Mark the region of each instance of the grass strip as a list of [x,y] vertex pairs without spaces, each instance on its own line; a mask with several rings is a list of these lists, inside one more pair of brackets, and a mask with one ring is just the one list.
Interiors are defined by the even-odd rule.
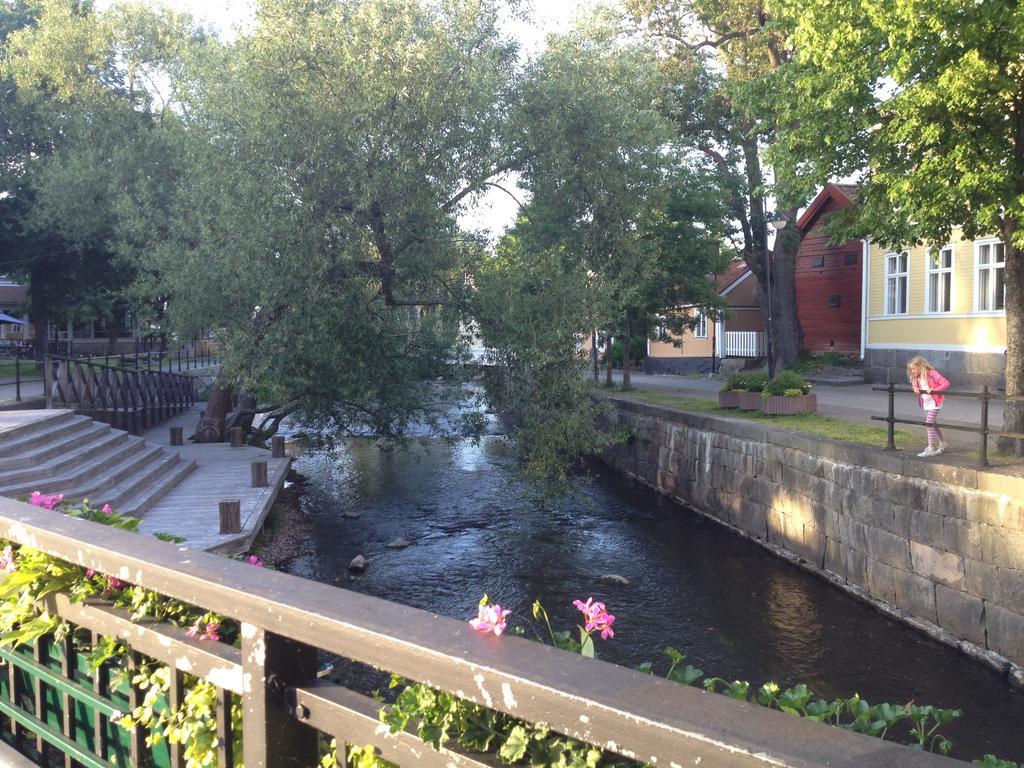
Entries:
[[[746,411],[719,408],[716,400],[698,397],[632,390],[625,392],[616,392],[616,396],[683,411],[706,414],[732,419],[762,422],[774,427],[792,430],[836,440],[852,442],[884,448],[887,442],[887,427],[870,425],[817,414],[805,414],[781,416],[767,415],[759,411]],[[907,450],[921,441],[921,436],[898,428],[895,433],[896,449]]]

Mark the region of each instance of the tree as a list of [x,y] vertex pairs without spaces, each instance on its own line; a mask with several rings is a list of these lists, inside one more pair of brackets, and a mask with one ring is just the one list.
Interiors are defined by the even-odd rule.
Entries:
[[[941,244],[949,241],[952,227],[961,225],[966,239],[998,233],[1005,244],[1006,371],[1007,397],[1024,396],[1024,151],[1024,11],[1012,0],[992,0],[982,3],[937,3],[915,0],[779,0],[779,10],[794,20],[793,45],[801,51],[790,97],[782,102],[796,127],[784,148],[790,163],[802,165],[821,179],[864,171],[854,220],[846,220],[846,233],[893,245],[921,241]],[[1024,434],[1024,402],[1009,400],[1003,425],[1007,431]]]
[[2,135],[4,161],[0,269],[28,281],[37,358],[46,353],[47,330],[52,320],[112,319],[113,303],[135,276],[134,263],[118,256],[120,240],[125,236],[123,209],[133,198],[141,181],[163,176],[161,162],[165,157],[154,138],[150,90],[142,86],[154,61],[166,56],[167,38],[169,28],[180,33],[181,17],[165,17],[139,8],[117,9],[100,18],[85,8],[58,1],[5,7],[3,59],[7,126]]
[[802,235],[794,226],[785,228],[775,242],[769,274],[767,247],[769,200],[776,200],[779,214],[792,221],[813,192],[803,174],[791,174],[789,166],[775,166],[766,178],[765,150],[791,127],[774,113],[772,96],[786,85],[779,72],[792,60],[784,20],[773,16],[764,0],[628,0],[627,7],[643,33],[658,43],[665,72],[674,84],[672,98],[667,102],[668,114],[675,120],[682,142],[689,142],[716,166],[725,190],[725,201],[740,231],[740,253],[758,280],[758,299],[767,323],[768,287],[770,278],[773,309],[771,327],[775,359],[780,366],[798,360],[803,334],[797,317],[795,295],[795,262]]

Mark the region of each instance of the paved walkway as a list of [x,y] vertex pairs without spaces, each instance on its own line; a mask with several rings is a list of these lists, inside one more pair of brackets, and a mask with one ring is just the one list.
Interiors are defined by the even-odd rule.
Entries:
[[[194,430],[205,403],[200,403],[160,426],[144,431],[143,436],[150,442],[165,446],[169,445],[169,427],[183,426],[185,446],[172,449],[180,452],[184,459],[195,459],[197,466],[182,482],[143,515],[139,530],[148,533],[164,532],[185,538],[183,545],[191,548],[235,552],[248,550],[259,531],[287,475],[290,459],[273,459],[269,450],[254,447],[232,448],[227,444],[193,444],[187,438]],[[242,531],[238,534],[219,534],[219,500],[240,499]],[[269,488],[253,488],[251,484],[251,465],[253,461],[268,461]]]
[[[814,387],[818,402],[818,413],[852,421],[884,426],[883,422],[872,421],[870,416],[886,416],[888,407],[888,393],[872,391],[875,385],[865,384],[834,386],[819,384]],[[706,376],[694,376],[656,375],[632,373],[631,382],[633,388],[644,391],[668,393],[716,399],[723,382],[721,378]],[[981,403],[970,397],[946,397],[939,423],[973,426],[980,425]],[[922,421],[924,416],[913,393],[897,394],[895,400],[895,413],[897,417]],[[976,450],[979,440],[978,435],[949,428],[944,434],[953,446]],[[1003,416],[1003,402],[992,400],[989,407],[990,428],[1001,428]],[[621,385],[621,372],[616,371],[613,376],[615,382]],[[913,430],[914,425],[897,425],[900,429]],[[995,447],[990,441],[990,450]],[[604,382],[604,371],[600,379]],[[922,446],[924,438],[922,426]]]

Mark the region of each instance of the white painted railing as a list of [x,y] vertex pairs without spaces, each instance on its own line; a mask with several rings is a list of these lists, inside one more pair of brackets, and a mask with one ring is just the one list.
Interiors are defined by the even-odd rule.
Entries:
[[724,346],[723,357],[740,357],[757,358],[765,355],[764,332],[748,331],[727,331],[724,335]]

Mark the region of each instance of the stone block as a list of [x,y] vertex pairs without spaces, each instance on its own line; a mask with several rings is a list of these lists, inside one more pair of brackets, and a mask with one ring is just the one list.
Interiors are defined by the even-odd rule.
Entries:
[[867,544],[867,553],[869,557],[882,563],[908,571],[912,570],[909,541],[890,532],[871,526],[865,528]]
[[988,648],[1002,654],[1018,665],[1024,665],[1024,617],[1017,613],[998,606],[989,604],[987,608],[985,618],[987,632]]
[[909,573],[899,569],[893,569],[893,576],[896,598],[896,605],[906,612],[917,617],[937,624],[935,585],[931,580],[913,573]]
[[837,576],[845,580],[847,560],[846,555],[846,549],[842,543],[836,540],[829,538],[825,542],[824,562],[823,564],[824,570]]
[[950,552],[941,550],[912,540],[910,544],[911,559],[914,573],[931,580],[958,589],[963,589],[964,577],[965,573],[963,556]]
[[1024,616],[1024,570],[1008,568],[998,568],[995,579],[996,587],[994,596],[990,598],[1001,606]]
[[805,525],[803,531],[803,547],[802,556],[809,562],[819,567],[823,567],[826,544],[828,540],[826,536],[819,532]]
[[867,591],[874,597],[892,605],[896,605],[894,570],[891,566],[868,557],[866,566],[867,574]]
[[844,550],[846,577],[848,582],[852,583],[866,590],[868,589],[867,572],[867,565],[868,559],[864,552],[847,546]]
[[759,539],[764,540],[767,535],[767,517],[768,507],[750,499],[742,498],[733,523],[742,530]]
[[998,567],[972,559],[964,558],[965,575],[963,587],[968,593],[986,600],[993,600],[1000,602],[997,598],[999,592]]
[[981,526],[971,521],[947,517],[943,521],[946,549],[961,554],[970,559],[992,563],[985,558],[983,550],[981,531]]
[[985,603],[979,598],[937,583],[935,593],[938,625],[959,637],[984,647],[985,643]]
[[923,508],[930,514],[945,517],[954,517],[961,518],[965,517],[964,500],[964,495],[961,491],[952,489],[938,484],[929,484],[926,504]]
[[1006,528],[987,525],[981,525],[980,529],[982,553],[982,560],[996,566],[1019,569],[1024,569],[1024,532],[1014,530]]
[[967,493],[965,497],[965,505],[967,517],[980,523],[1007,528],[1018,531],[1024,530],[1024,511],[1019,500],[1002,495],[983,493]]
[[900,507],[897,514],[899,518],[909,520],[909,530],[906,534],[913,540],[940,549],[945,549],[947,544],[943,517],[917,508]]

